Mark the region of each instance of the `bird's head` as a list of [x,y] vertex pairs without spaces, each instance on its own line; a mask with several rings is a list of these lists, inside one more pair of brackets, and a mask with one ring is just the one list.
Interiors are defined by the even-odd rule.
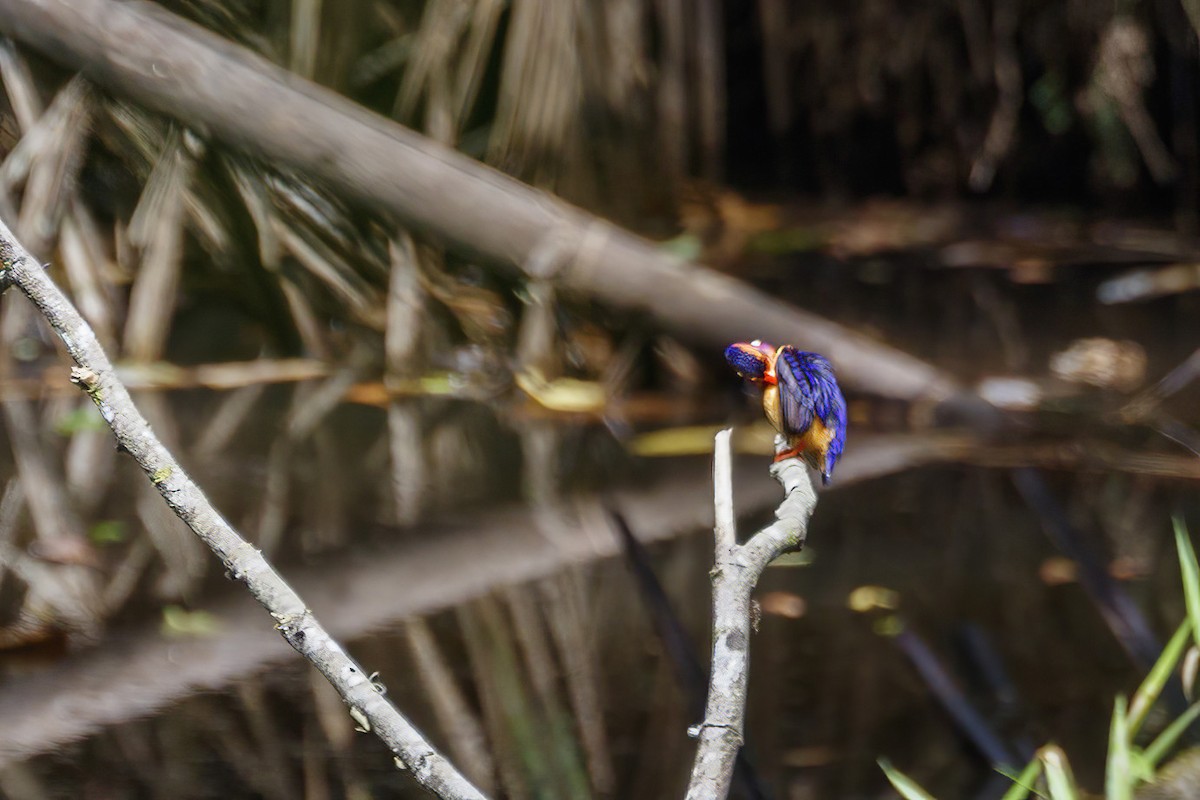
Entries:
[[741,377],[756,384],[773,383],[775,347],[758,340],[749,342],[740,342],[729,345],[724,352],[727,361]]

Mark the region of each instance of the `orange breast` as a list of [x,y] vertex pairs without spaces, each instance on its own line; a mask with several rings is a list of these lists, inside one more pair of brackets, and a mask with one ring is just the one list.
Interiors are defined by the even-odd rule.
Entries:
[[772,426],[779,432],[783,432],[782,416],[779,398],[779,389],[777,385],[772,384],[765,387],[763,393],[763,406],[766,417]]
[[824,425],[821,420],[814,417],[812,424],[806,433],[795,440],[795,445],[807,451],[818,453],[823,461],[828,451],[829,446],[835,434],[835,429]]

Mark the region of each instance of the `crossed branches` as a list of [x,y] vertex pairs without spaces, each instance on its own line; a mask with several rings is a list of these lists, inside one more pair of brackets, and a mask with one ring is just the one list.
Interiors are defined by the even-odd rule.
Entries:
[[[94,332],[45,271],[0,220],[0,287],[15,286],[32,301],[64,344],[77,366],[71,372],[72,381],[88,394],[115,435],[120,448],[135,460],[172,510],[221,560],[230,575],[243,583],[276,622],[276,628],[294,649],[315,665],[338,691],[361,728],[375,733],[395,753],[397,764],[411,771],[417,782],[439,797],[457,800],[480,799],[485,796],[431,746],[405,716],[389,702],[373,679],[326,631],[302,600],[254,546],[244,539],[220,514],[156,436],[117,377]],[[714,470],[716,556],[713,574],[713,654],[709,696],[704,720],[698,727],[699,745],[688,794],[689,800],[727,797],[743,729],[752,621],[751,594],[765,567],[780,554],[803,545],[817,496],[806,468],[795,457],[773,464],[770,473],[785,489],[785,499],[776,511],[777,521],[738,545],[734,517],[729,429],[716,436]],[[787,448],[780,436],[775,448]]]

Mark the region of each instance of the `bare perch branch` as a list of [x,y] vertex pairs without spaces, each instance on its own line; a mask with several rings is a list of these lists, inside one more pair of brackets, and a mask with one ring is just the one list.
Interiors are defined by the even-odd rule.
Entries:
[[[721,344],[758,337],[819,351],[836,363],[842,383],[896,398],[946,400],[960,390],[956,380],[937,367],[820,316],[793,307],[728,276],[672,257],[647,241],[366,110],[345,97],[307,81],[155,5],[97,0],[8,0],[0,4],[0,31],[37,48],[49,57],[82,70],[90,79],[227,143],[299,170],[350,196],[392,212],[408,227],[457,247],[515,267],[567,289],[586,292],[606,302],[650,311],[663,325],[701,341]],[[553,259],[534,258],[538,252],[554,253]]]
[[[784,552],[802,547],[817,499],[808,471],[800,459],[790,458],[772,465],[771,474],[784,488],[785,498],[776,511],[777,521],[752,536],[745,544],[738,545],[732,533],[732,506],[724,507],[730,493],[731,477],[727,470],[714,468],[717,525],[715,563],[713,574],[713,648],[709,691],[704,720],[698,728],[699,743],[687,795],[688,800],[721,800],[728,795],[736,757],[743,740],[752,618],[751,595],[766,565]],[[726,430],[716,436],[714,465],[728,464],[729,435]],[[787,450],[786,440],[776,437],[776,452]]]
[[218,512],[156,436],[119,381],[95,334],[70,302],[0,220],[0,285],[15,285],[32,301],[61,339],[78,366],[72,370],[72,380],[89,394],[115,435],[121,448],[132,456],[176,514],[221,559],[230,575],[244,583],[275,620],[277,628],[290,645],[319,669],[342,696],[359,725],[376,733],[395,753],[398,763],[409,769],[420,784],[442,798],[483,798],[482,794],[448,763],[383,695],[382,690],[326,631],[299,597],[255,547],[242,538]]

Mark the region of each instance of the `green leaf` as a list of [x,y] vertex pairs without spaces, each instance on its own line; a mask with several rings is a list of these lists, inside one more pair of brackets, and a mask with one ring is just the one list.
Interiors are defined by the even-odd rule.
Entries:
[[1188,647],[1183,656],[1180,668],[1180,675],[1185,696],[1189,701],[1194,700],[1197,674],[1200,669],[1200,648],[1194,645]]
[[162,633],[169,637],[175,637],[208,636],[216,634],[220,628],[220,622],[217,617],[207,611],[189,611],[179,606],[169,605],[162,609]]
[[778,557],[769,564],[767,568],[776,568],[783,567],[790,568],[810,566],[816,559],[816,552],[814,548],[810,548],[806,546],[802,551],[792,551],[785,553]]
[[1158,765],[1176,743],[1182,734],[1200,715],[1200,702],[1193,705],[1177,718],[1147,747],[1143,756],[1147,763],[1151,774],[1156,770]]
[[1105,794],[1107,800],[1131,800],[1132,796],[1133,781],[1126,699],[1123,695],[1118,695],[1115,702],[1110,730],[1109,747],[1106,769]]
[[1191,639],[1192,629],[1190,620],[1185,618],[1132,698],[1128,714],[1128,740],[1132,741],[1140,730],[1149,712],[1160,695],[1162,690],[1174,671]]
[[119,543],[126,540],[128,533],[124,523],[118,520],[104,520],[96,523],[89,529],[88,534],[89,538],[93,543],[102,545]]
[[713,425],[666,428],[639,434],[629,444],[630,450],[638,456],[648,457],[709,454],[713,447],[713,435],[722,428]]
[[1078,791],[1065,755],[1057,745],[1046,745],[1038,750],[1038,755],[1044,765],[1049,797],[1053,800],[1078,800]]
[[1132,786],[1136,787],[1142,783],[1148,782],[1154,780],[1155,774],[1155,767],[1147,760],[1145,752],[1135,746],[1131,746],[1130,751],[1130,773],[1132,782]]
[[1175,516],[1173,520],[1176,542],[1178,550],[1188,617],[1191,622],[1193,636],[1196,644],[1200,646],[1200,568],[1185,525],[1179,516]]
[[1035,784],[1043,769],[1043,761],[1039,758],[1035,757],[1019,774],[1002,767],[997,770],[1013,781],[1013,786],[1002,796],[1001,800],[1024,800],[1036,791]]
[[1073,102],[1060,72],[1051,70],[1039,77],[1029,89],[1029,98],[1031,103],[1040,113],[1042,123],[1046,130],[1053,135],[1058,135],[1067,131],[1073,122],[1074,118]]
[[699,237],[690,233],[684,233],[671,239],[659,242],[657,247],[670,254],[689,261],[698,259],[702,255],[703,245]]
[[89,401],[64,414],[57,419],[54,426],[55,432],[62,436],[70,436],[78,432],[103,430],[107,427],[94,403]]
[[899,614],[890,614],[886,616],[876,619],[872,624],[872,631],[878,635],[885,637],[893,637],[899,635],[905,628],[904,620]]
[[754,235],[748,244],[748,249],[755,252],[776,255],[783,255],[796,253],[817,251],[829,244],[830,236],[825,232],[816,228],[797,227],[772,231],[767,231]]
[[918,784],[903,773],[893,767],[887,759],[879,759],[877,763],[884,772],[889,781],[905,800],[935,800],[935,798],[927,792]]

